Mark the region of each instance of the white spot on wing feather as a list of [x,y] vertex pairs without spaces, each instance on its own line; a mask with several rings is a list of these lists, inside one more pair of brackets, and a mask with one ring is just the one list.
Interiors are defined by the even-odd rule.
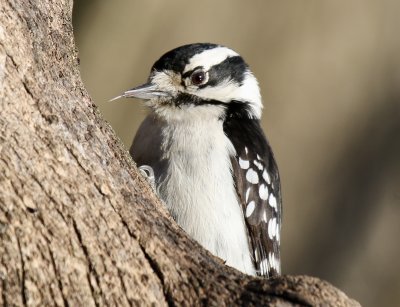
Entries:
[[263,184],[262,183],[259,187],[259,195],[261,199],[266,200],[268,199],[268,191],[269,193],[267,185]]
[[266,224],[268,221],[267,214],[265,210],[264,210],[262,218],[262,219]]
[[262,175],[262,176],[267,183],[270,184],[271,182],[270,176],[269,175],[267,171],[265,169]]
[[276,210],[277,210],[277,202],[275,196],[271,193],[269,197],[269,200],[268,201],[270,206]]
[[262,163],[261,163],[256,160],[253,161],[255,162],[253,162],[256,167],[261,171],[262,171],[264,167],[263,167]]
[[260,270],[262,275],[266,275],[269,270],[269,265],[268,260],[269,259],[265,258],[260,262]]
[[274,254],[275,253],[270,252],[268,256],[269,263],[271,268],[273,268],[278,271],[277,267],[277,263],[276,258]]
[[246,213],[245,214],[247,218],[251,216],[251,215],[254,211],[255,207],[255,203],[256,202],[252,201],[247,205],[246,209]]
[[277,223],[276,230],[276,239],[279,245],[280,245],[280,227],[279,223]]
[[242,169],[248,169],[250,164],[248,160],[243,160],[243,159],[239,157],[239,164]]
[[246,180],[251,183],[253,184],[257,184],[259,182],[259,178],[257,172],[255,171],[251,168],[250,167],[246,173]]
[[275,217],[271,219],[270,219],[268,223],[268,234],[270,239],[274,239],[273,238],[276,234],[276,219]]
[[251,187],[249,187],[246,192],[245,198],[246,204],[248,201],[249,195],[250,193]]

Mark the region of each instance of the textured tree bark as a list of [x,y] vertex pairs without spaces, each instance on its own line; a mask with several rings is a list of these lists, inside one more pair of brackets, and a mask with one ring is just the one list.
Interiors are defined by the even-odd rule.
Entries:
[[72,1],[27,0],[23,1],[5,0],[0,2],[0,153],[0,306],[38,305],[42,306],[167,305],[267,305],[275,306],[308,305],[358,306],[356,302],[326,282],[308,276],[284,276],[271,281],[245,276],[226,266],[187,237],[172,220],[147,183],[139,174],[127,151],[101,116],[85,90],[80,77],[77,53],[74,43],[71,20]]

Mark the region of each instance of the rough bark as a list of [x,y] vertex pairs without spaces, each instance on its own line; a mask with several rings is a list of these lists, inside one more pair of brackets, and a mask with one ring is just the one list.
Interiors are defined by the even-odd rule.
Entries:
[[109,125],[104,121],[85,90],[80,78],[78,59],[73,37],[71,19],[72,1],[21,1],[5,0],[0,2],[0,202],[0,306],[41,305],[73,306],[134,305],[268,305],[274,306],[310,305],[358,306],[356,302],[326,282],[308,276],[285,276],[272,280],[248,277],[226,266],[187,237],[172,220],[147,183],[138,173],[135,165]]

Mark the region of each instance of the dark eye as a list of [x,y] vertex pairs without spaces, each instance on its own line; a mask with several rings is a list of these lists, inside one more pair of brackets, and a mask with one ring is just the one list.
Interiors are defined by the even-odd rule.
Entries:
[[204,83],[206,79],[206,73],[204,71],[200,70],[198,70],[193,73],[190,78],[191,78],[191,83],[194,85],[200,85]]

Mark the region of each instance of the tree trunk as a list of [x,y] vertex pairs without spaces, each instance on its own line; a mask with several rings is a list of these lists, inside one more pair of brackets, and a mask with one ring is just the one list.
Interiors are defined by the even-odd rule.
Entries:
[[71,18],[73,1],[28,0],[24,1],[4,0],[0,2],[0,90],[1,104],[0,115],[0,306],[38,305],[42,306],[165,305],[318,305],[355,306],[359,304],[326,282],[306,276],[285,276],[270,280],[245,276],[224,264],[186,236],[170,217],[147,183],[139,174],[127,151],[101,116],[85,90],[79,75],[79,62],[73,36]]

